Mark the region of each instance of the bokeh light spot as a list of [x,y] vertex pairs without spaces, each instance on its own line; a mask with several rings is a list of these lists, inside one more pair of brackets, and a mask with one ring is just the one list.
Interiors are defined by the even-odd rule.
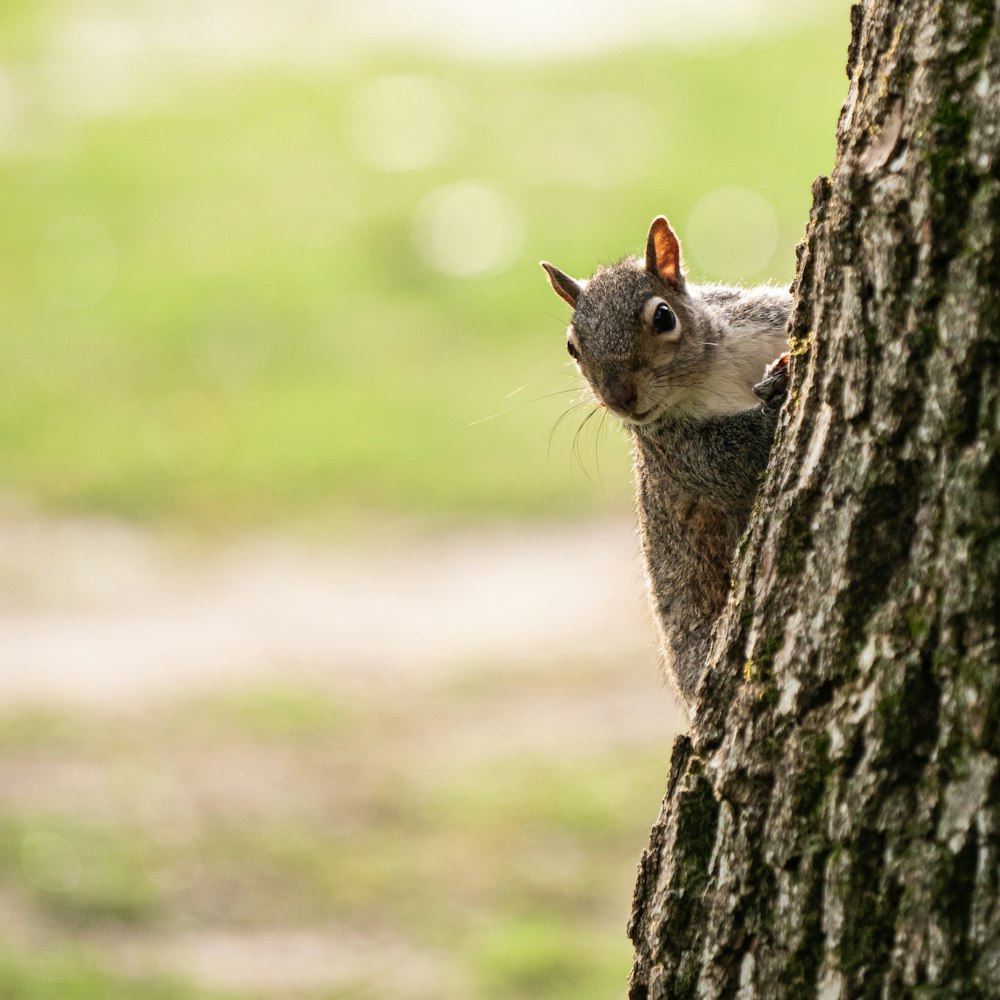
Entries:
[[413,171],[432,166],[442,161],[452,144],[453,128],[448,104],[440,87],[431,77],[420,74],[402,74],[383,77],[370,82],[359,91],[349,106],[345,124],[347,141],[355,156],[362,162],[386,171]]
[[517,205],[490,185],[480,182],[466,181],[435,190],[417,206],[414,219],[414,241],[421,258],[434,270],[454,277],[469,277],[502,271],[511,265],[517,257],[523,244],[524,226],[521,212]]
[[40,889],[51,892],[64,892],[72,890],[80,884],[82,873],[82,865],[78,852],[68,839],[56,833],[45,831],[36,831],[28,834],[22,839],[20,855],[23,869],[29,880]]
[[562,118],[556,131],[562,153],[561,167],[566,178],[594,189],[608,189],[626,184],[642,175],[652,162],[655,125],[653,115],[636,99],[624,93],[602,92],[579,98]]
[[769,263],[777,246],[779,234],[778,222],[772,204],[758,192],[744,187],[733,186],[719,188],[704,196],[693,208],[683,235],[685,248],[699,265],[706,269],[713,278],[736,281],[758,272]]
[[104,298],[114,285],[118,268],[118,250],[114,239],[106,227],[97,219],[83,214],[61,217],[47,228],[41,239],[37,256],[38,275],[42,285],[49,295],[63,304],[80,307],[94,305]]
[[531,184],[571,184],[595,190],[609,190],[626,185],[653,171],[663,131],[664,112],[661,108],[655,114],[644,100],[626,93],[610,90],[555,98],[541,91],[528,91],[506,96],[492,116],[498,155],[510,161],[520,177]]

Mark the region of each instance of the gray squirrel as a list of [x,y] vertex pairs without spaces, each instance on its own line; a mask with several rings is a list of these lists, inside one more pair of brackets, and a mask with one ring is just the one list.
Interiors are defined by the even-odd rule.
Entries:
[[685,702],[692,704],[703,671],[715,624],[728,596],[734,552],[747,522],[768,457],[787,383],[787,323],[791,306],[790,292],[769,286],[747,289],[685,282],[679,242],[665,217],[658,216],[649,229],[644,258],[629,257],[612,266],[599,268],[590,280],[576,280],[545,261],[541,263],[555,292],[575,310],[567,334],[567,349],[599,403],[619,417],[632,435],[637,508],[648,588],[667,668]]

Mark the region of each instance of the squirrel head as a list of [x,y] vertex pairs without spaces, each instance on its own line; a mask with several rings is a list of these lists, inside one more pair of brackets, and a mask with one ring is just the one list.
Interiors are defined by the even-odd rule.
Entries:
[[575,310],[567,335],[567,349],[598,400],[630,426],[651,423],[666,415],[683,413],[685,397],[696,387],[698,363],[705,351],[704,321],[686,287],[679,242],[666,218],[659,215],[650,225],[644,258],[630,257],[610,267],[601,268],[588,280],[576,280],[547,262],[542,263],[554,291]]

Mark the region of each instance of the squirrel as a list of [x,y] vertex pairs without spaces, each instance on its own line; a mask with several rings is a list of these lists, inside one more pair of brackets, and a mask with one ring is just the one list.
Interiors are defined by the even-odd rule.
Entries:
[[704,668],[714,628],[728,595],[734,553],[747,524],[787,390],[787,324],[792,304],[789,291],[769,286],[750,288],[690,284],[685,281],[679,242],[665,216],[656,217],[649,228],[644,258],[631,257],[599,270],[588,280],[576,280],[547,262],[541,262],[554,291],[575,310],[567,334],[567,349],[598,403],[619,417],[631,435],[639,528],[648,589],[667,671],[685,702],[692,706]]

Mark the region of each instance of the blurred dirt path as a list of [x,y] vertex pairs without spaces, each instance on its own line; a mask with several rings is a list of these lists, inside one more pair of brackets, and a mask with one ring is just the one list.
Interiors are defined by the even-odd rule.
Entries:
[[422,538],[368,551],[318,549],[300,541],[259,538],[237,542],[205,554],[115,522],[6,517],[0,520],[0,697],[6,702],[41,699],[108,704],[125,703],[277,675],[329,679],[346,686],[429,678],[486,667],[532,665],[548,660],[611,659],[656,671],[653,629],[645,606],[635,536],[628,522],[606,521],[555,528],[503,527]]
[[[326,742],[323,749],[222,735],[185,742],[124,743],[136,752],[124,759],[42,746],[0,756],[0,815],[31,818],[83,814],[128,838],[136,822],[183,846],[175,876],[204,895],[230,877],[201,860],[193,830],[212,830],[218,820],[296,831],[296,844],[314,844],[317,827],[386,822],[381,842],[401,834],[376,804],[393,801],[401,782],[417,802],[529,759],[543,766],[591,766],[601,776],[619,753],[657,762],[684,721],[659,676],[632,526],[624,520],[580,523],[562,528],[512,526],[415,538],[363,550],[313,547],[300,540],[260,537],[207,550],[112,522],[45,519],[0,511],[0,705],[61,702],[92,717],[156,718],[156,701],[287,680],[328,685],[362,713],[364,724]],[[169,890],[173,919],[147,927],[99,920],[73,936],[92,961],[120,976],[161,975],[195,980],[201,987],[284,995],[358,989],[378,958],[386,968],[405,970],[389,984],[398,996],[468,996],[461,960],[396,927],[261,920],[227,922],[230,902],[200,918],[187,913],[191,897]],[[0,918],[12,948],[39,961],[66,930],[21,893],[0,890]],[[565,863],[566,841],[558,839],[534,862],[546,871]],[[272,862],[250,844],[246,871],[267,873]],[[631,862],[623,864],[622,907],[627,907]],[[424,834],[433,853],[451,834]]]

